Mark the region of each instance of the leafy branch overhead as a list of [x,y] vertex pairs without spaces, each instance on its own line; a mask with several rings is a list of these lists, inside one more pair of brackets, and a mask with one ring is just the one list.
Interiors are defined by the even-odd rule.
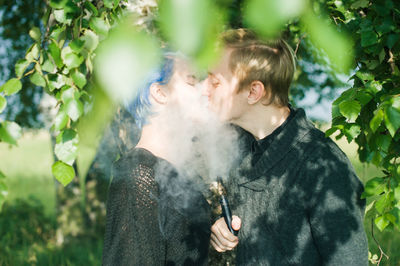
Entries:
[[400,3],[396,1],[376,1],[361,0],[357,1],[331,1],[329,6],[333,17],[340,27],[353,33],[356,66],[351,77],[352,87],[344,92],[332,105],[332,127],[326,132],[328,136],[338,131],[337,139],[345,136],[349,142],[354,140],[358,145],[358,154],[361,162],[371,163],[382,169],[382,175],[367,181],[363,197],[368,199],[372,202],[367,209],[369,217],[373,218],[376,226],[381,231],[390,226],[394,226],[400,229],[400,110],[400,75],[398,58],[400,54]]

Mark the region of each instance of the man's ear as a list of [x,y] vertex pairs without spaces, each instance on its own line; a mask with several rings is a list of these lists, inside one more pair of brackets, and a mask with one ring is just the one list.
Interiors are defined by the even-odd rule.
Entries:
[[167,96],[164,90],[163,86],[158,83],[153,83],[150,87],[150,94],[153,99],[158,103],[161,104],[165,104],[167,101]]
[[248,103],[250,104],[254,104],[256,103],[266,95],[266,91],[264,86],[262,82],[258,81],[254,81],[250,84],[250,88],[248,96]]

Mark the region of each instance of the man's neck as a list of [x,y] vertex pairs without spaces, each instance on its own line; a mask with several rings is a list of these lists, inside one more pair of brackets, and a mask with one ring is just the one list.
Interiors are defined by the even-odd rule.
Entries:
[[290,110],[289,107],[279,107],[273,104],[265,106],[266,105],[259,105],[255,106],[240,118],[236,121],[231,122],[241,127],[252,134],[257,140],[262,139],[269,135],[276,129],[283,124],[290,114]]

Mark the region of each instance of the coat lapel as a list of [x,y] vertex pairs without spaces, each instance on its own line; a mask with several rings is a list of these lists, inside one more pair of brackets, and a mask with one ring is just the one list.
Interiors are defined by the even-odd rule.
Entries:
[[[267,174],[269,170],[275,166],[278,162],[282,160],[289,151],[298,145],[302,143],[311,141],[308,134],[310,129],[314,127],[307,119],[303,109],[297,109],[295,116],[283,129],[276,137],[268,149],[264,151],[263,155],[255,165],[251,168],[251,155],[247,155],[243,160],[239,168],[239,180],[238,184],[241,185],[254,181]],[[257,184],[257,187],[262,187],[262,184]]]

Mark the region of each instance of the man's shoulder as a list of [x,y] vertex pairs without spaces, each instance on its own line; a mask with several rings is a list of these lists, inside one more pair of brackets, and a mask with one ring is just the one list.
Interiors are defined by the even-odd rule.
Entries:
[[296,114],[295,119],[297,120],[292,130],[297,128],[298,132],[304,132],[303,136],[298,140],[299,144],[307,150],[306,154],[308,158],[309,157],[327,157],[331,159],[336,158],[348,158],[345,154],[335,142],[331,138],[327,137],[323,131],[319,129],[307,118],[303,109],[300,108],[296,110]]

